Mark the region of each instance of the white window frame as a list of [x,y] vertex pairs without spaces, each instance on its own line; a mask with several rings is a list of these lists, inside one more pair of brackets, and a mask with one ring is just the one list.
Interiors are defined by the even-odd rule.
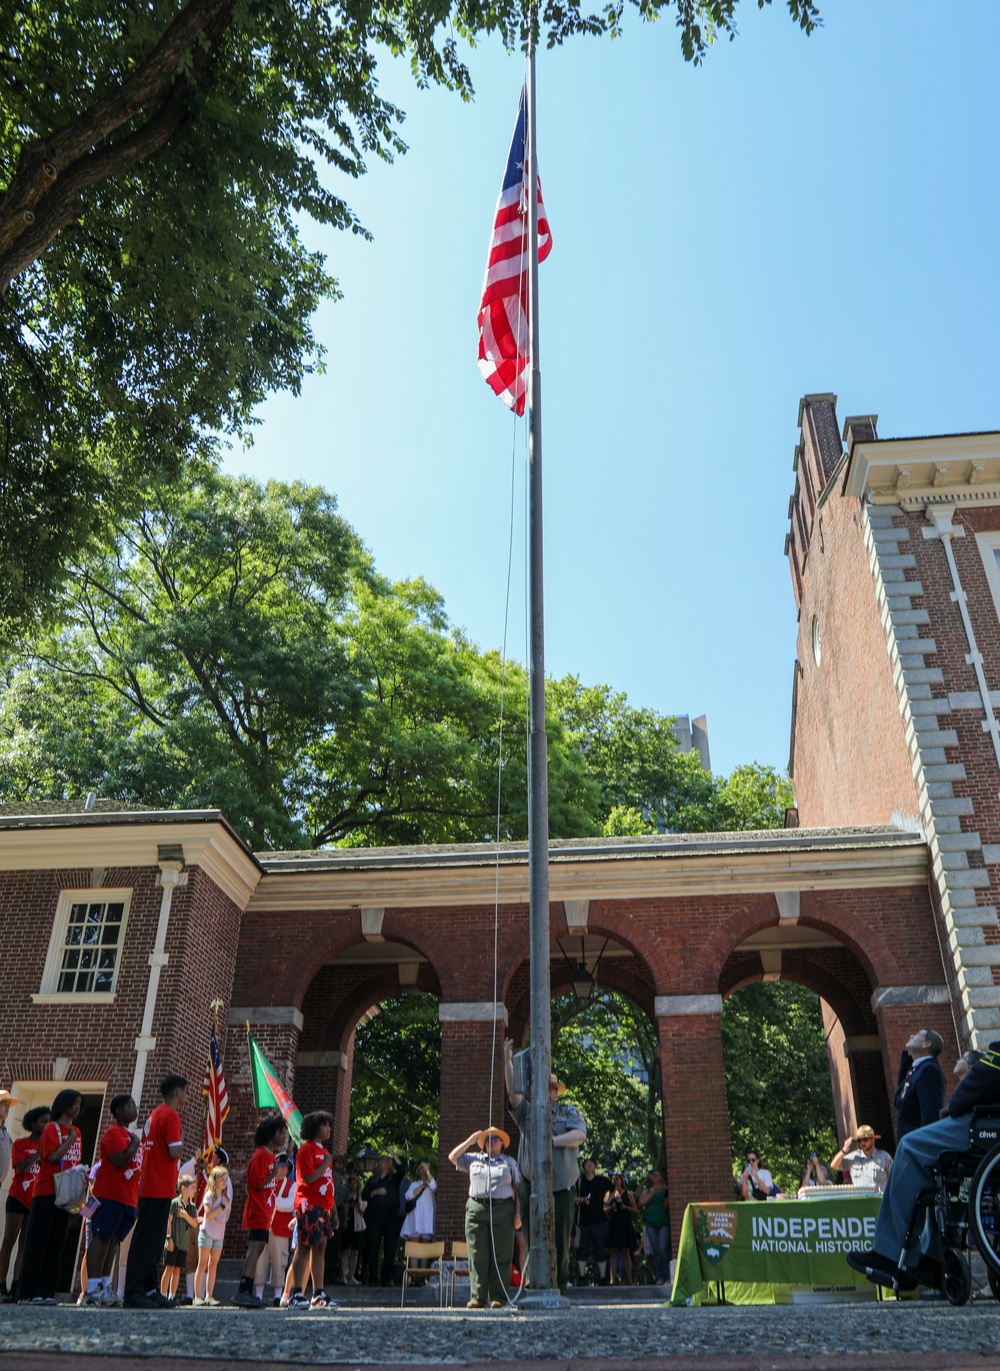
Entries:
[[1000,531],[989,531],[976,534],[976,541],[983,561],[987,582],[989,586],[998,618],[1000,618],[1000,568],[997,563],[997,553],[1000,549]]
[[[40,991],[31,997],[35,1004],[55,1003],[85,1005],[112,1004],[116,997],[132,894],[132,888],[86,888],[63,890],[60,895],[43,973]],[[60,991],[58,987],[62,967],[62,955],[72,907],[85,902],[89,904],[119,902],[124,905],[117,948],[118,953],[112,978],[111,991],[90,992]]]

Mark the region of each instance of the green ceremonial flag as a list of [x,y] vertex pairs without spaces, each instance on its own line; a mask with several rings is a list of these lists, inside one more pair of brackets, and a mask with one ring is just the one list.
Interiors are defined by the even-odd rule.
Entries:
[[302,1116],[294,1101],[282,1085],[272,1065],[248,1029],[248,1039],[252,1082],[255,1105],[259,1109],[273,1107],[279,1110],[296,1145],[301,1142],[301,1130]]

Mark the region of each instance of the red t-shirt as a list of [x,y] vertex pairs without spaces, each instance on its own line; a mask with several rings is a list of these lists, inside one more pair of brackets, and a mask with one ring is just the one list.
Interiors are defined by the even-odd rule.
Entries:
[[168,1146],[181,1143],[181,1120],[178,1112],[166,1104],[161,1104],[155,1108],[144,1125],[140,1150],[142,1159],[139,1183],[139,1196],[147,1198],[173,1199],[177,1193],[177,1182],[179,1171],[179,1157],[175,1160],[170,1157]]
[[126,1128],[116,1123],[110,1126],[102,1137],[100,1145],[100,1166],[93,1188],[93,1194],[101,1200],[114,1201],[133,1208],[137,1205],[139,1182],[141,1148],[123,1169],[115,1166],[111,1159],[112,1154],[127,1149],[134,1135]]
[[265,1147],[260,1147],[254,1152],[247,1166],[247,1193],[242,1220],[242,1228],[248,1230],[266,1230],[270,1228],[278,1182],[277,1176],[271,1176],[275,1160],[275,1154]]
[[[276,1237],[291,1238],[291,1227],[294,1215],[293,1210],[281,1209],[275,1207],[272,1215],[271,1226],[271,1231]],[[291,1188],[293,1204],[296,1182],[289,1176],[281,1184],[274,1194],[287,1197],[289,1186]]]
[[[33,1198],[40,1195],[54,1195],[53,1174],[58,1171],[67,1170],[81,1162],[82,1156],[82,1147],[80,1131],[74,1127],[64,1128],[54,1122],[49,1122],[45,1127],[41,1136],[39,1152],[39,1168],[33,1190]],[[74,1136],[73,1141],[61,1161],[53,1164],[46,1159],[64,1143],[71,1132]]]
[[325,1160],[329,1160],[332,1156],[320,1144],[312,1142],[302,1142],[299,1147],[296,1156],[296,1176],[295,1211],[316,1207],[329,1211],[334,1208],[334,1187],[330,1171],[324,1171],[318,1179],[311,1184],[306,1183],[304,1177],[312,1175]]
[[[39,1170],[39,1161],[40,1141],[29,1136],[16,1139],[13,1143],[11,1156],[12,1176],[8,1194],[27,1208],[30,1208],[34,1184]],[[15,1166],[33,1156],[35,1160],[32,1165],[23,1172],[18,1172]]]

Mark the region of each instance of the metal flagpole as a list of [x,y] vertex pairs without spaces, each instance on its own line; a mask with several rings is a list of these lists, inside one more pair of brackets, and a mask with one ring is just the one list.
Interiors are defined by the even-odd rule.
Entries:
[[555,1252],[550,1091],[551,1049],[547,744],[545,706],[541,388],[539,356],[538,265],[538,183],[536,147],[535,53],[533,32],[529,35],[526,163],[528,171],[530,367],[528,396],[529,426],[529,584],[530,654],[529,677],[529,865],[531,1080],[529,1108],[531,1146],[530,1283],[533,1290],[557,1290]]

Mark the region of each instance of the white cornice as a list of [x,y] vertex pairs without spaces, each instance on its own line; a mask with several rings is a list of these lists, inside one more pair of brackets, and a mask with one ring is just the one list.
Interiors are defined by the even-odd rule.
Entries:
[[1000,501],[1000,433],[989,432],[917,438],[887,439],[858,443],[851,449],[843,494],[866,498],[876,504],[900,504],[906,507],[920,507],[929,502],[986,503]]
[[60,827],[50,824],[0,829],[0,871],[52,870],[106,868],[157,868],[159,845],[179,844],[183,847],[185,868],[200,868],[239,907],[244,909],[260,878],[260,867],[222,822],[179,822],[94,824]]
[[[666,898],[702,895],[927,885],[928,859],[926,844],[916,838],[883,846],[831,847],[803,845],[800,850],[715,852],[695,856],[672,851],[656,857],[605,856],[552,859],[549,872],[550,897],[553,902],[623,898]],[[249,903],[248,913],[328,909],[351,909],[374,905],[386,908],[493,904],[496,891],[503,904],[528,904],[527,861],[501,865],[485,862],[481,865],[451,866],[429,863],[398,869],[342,869],[310,871],[305,863],[296,871],[265,872]]]

